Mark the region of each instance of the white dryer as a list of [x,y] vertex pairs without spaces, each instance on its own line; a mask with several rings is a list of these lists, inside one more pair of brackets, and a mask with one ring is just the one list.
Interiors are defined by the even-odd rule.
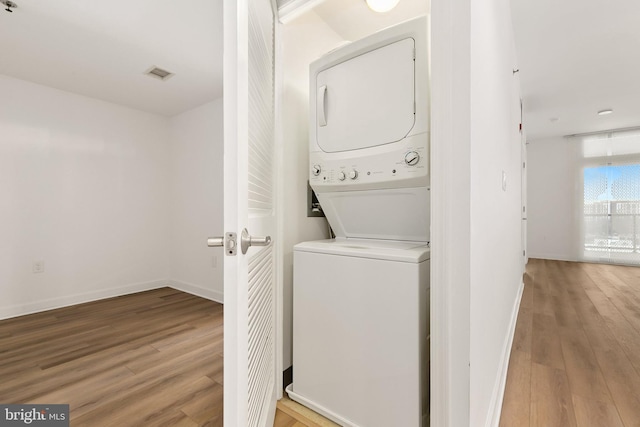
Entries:
[[338,237],[420,241],[429,241],[429,108],[427,20],[422,17],[389,28],[330,52],[310,65],[309,181],[319,200],[331,226]]
[[427,18],[421,17],[384,30],[330,52],[310,65],[310,182],[336,235],[334,240],[299,243],[294,249],[293,329],[293,383],[286,389],[291,398],[345,426],[360,427],[415,426],[428,425],[429,297],[429,115]]

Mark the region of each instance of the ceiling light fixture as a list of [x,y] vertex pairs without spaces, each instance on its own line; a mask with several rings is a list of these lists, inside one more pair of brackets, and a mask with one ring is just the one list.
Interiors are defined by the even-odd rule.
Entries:
[[398,4],[399,0],[366,0],[367,6],[372,10],[379,13],[384,13],[389,11],[393,9]]
[[597,114],[601,116],[603,115],[607,115],[612,113],[614,111],[611,109],[605,109],[597,112]]

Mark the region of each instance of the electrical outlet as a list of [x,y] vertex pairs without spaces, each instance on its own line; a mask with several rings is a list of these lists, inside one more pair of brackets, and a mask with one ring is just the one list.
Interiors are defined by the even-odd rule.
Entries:
[[506,191],[507,187],[507,179],[506,172],[504,171],[502,171],[502,190],[505,191]]
[[37,260],[39,261],[34,261],[33,263],[32,270],[33,268],[33,273],[43,273],[45,265],[43,260]]

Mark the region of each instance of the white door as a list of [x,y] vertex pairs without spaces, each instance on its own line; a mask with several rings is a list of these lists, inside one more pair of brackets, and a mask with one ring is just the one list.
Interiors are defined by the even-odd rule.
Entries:
[[[224,425],[229,427],[272,426],[275,412],[276,395],[275,252],[274,243],[259,247],[259,238],[276,235],[274,160],[274,9],[271,0],[224,0],[224,225],[226,233],[237,233],[236,255],[230,255],[233,249],[229,244],[225,248],[224,275]],[[241,234],[245,227],[254,239],[254,245],[243,254]]]

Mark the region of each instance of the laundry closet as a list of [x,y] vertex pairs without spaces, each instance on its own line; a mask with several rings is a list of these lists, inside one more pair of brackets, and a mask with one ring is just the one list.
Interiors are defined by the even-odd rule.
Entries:
[[[284,122],[288,112],[298,120],[305,120],[308,127],[297,135],[298,180],[312,188],[335,238],[329,239],[321,219],[303,218],[317,233],[301,233],[294,242],[291,283],[287,281],[287,258],[285,254],[285,300],[284,369],[290,356],[293,367],[293,382],[286,389],[292,399],[345,426],[428,425],[429,317],[429,159],[429,98],[428,21],[426,16],[419,16],[348,42],[335,37],[334,46],[316,49],[314,57],[292,69],[299,72],[295,89],[289,86],[285,67],[283,102],[293,96],[307,115],[283,107]],[[314,12],[303,17],[307,30],[311,21],[332,37],[337,34]],[[283,57],[286,65],[292,41],[288,33],[296,31],[296,21],[284,26]],[[289,330],[292,334],[292,346],[287,348]],[[285,150],[290,143],[284,133]]]

